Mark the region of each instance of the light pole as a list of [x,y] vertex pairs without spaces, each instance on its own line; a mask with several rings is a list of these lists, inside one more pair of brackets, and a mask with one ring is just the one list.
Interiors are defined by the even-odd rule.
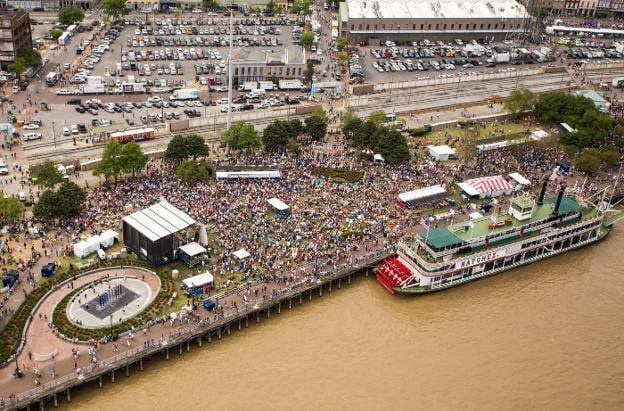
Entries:
[[56,150],[56,136],[55,127],[55,123],[53,120],[52,124],[53,136],[54,146]]
[[230,3],[230,7],[229,36],[229,51],[228,74],[228,104],[227,121],[226,130],[230,129],[232,122],[232,85],[233,81],[232,58],[233,34],[233,10],[232,3]]

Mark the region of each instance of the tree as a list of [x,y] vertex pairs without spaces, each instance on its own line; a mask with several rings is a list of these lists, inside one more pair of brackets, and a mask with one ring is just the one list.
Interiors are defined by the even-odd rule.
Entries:
[[22,202],[18,198],[14,197],[9,197],[5,198],[0,196],[0,217],[9,221],[13,221],[20,217],[24,212],[26,208]]
[[310,137],[314,141],[318,141],[324,137],[326,133],[328,124],[326,119],[321,116],[317,115],[311,115],[305,119],[305,128],[306,132]]
[[309,60],[306,62],[305,79],[307,83],[311,83],[312,82],[312,78],[314,74],[314,65],[312,61],[310,60]]
[[620,159],[620,155],[617,151],[611,150],[608,150],[604,151],[599,154],[599,158],[604,164],[609,166],[613,166],[619,163]]
[[206,181],[212,176],[213,170],[211,166],[208,162],[204,160],[200,161],[194,160],[188,160],[181,163],[176,169],[176,173],[181,180],[191,183],[194,183]]
[[64,181],[63,176],[54,163],[50,160],[46,160],[39,168],[34,175],[35,179],[35,184],[44,186],[44,187],[52,189],[55,186]]
[[347,61],[349,57],[347,53],[343,51],[342,51],[337,54],[338,59],[343,63]]
[[85,191],[74,182],[66,181],[59,188],[57,192],[59,200],[58,216],[62,217],[66,217],[82,210],[86,197]]
[[209,155],[209,149],[203,138],[194,134],[184,136],[178,135],[173,137],[168,144],[165,154],[165,158],[170,161],[178,162],[186,159],[190,157],[195,158]]
[[592,174],[598,170],[600,166],[600,159],[597,157],[589,153],[582,153],[577,159],[575,164],[577,170],[584,172],[588,174]]
[[320,118],[321,119],[326,122],[328,122],[328,117],[326,112],[322,106],[318,106],[311,114],[311,116],[315,116]]
[[274,1],[275,0],[270,0],[266,5],[266,11],[267,11],[271,13],[275,12],[276,5]]
[[338,51],[342,51],[346,48],[348,44],[347,39],[341,36],[339,36],[336,40],[336,46],[338,50]]
[[291,137],[291,131],[290,133],[288,122],[276,120],[265,127],[262,137],[262,141],[266,151],[271,151],[285,149]]
[[386,115],[384,111],[380,109],[379,110],[375,110],[370,113],[368,117],[368,120],[378,125],[382,124],[387,121],[386,120]]
[[117,20],[121,16],[127,15],[130,10],[126,6],[126,0],[104,0],[103,7],[105,15],[109,16],[113,21]]
[[47,190],[39,197],[39,201],[33,206],[33,213],[36,218],[41,219],[48,220],[60,217],[59,216],[59,205],[61,201],[59,194],[51,190]]
[[204,10],[213,10],[218,8],[219,6],[217,1],[215,0],[202,0],[202,6]]
[[311,10],[311,0],[295,0],[292,7],[291,11],[295,14],[307,16],[311,15],[312,11]]
[[533,109],[535,102],[535,96],[529,89],[525,88],[519,88],[521,89],[516,89],[511,92],[509,97],[504,101],[503,107],[512,114],[517,115],[524,113]]
[[210,151],[204,140],[201,136],[195,134],[191,134],[186,136],[186,143],[187,155],[195,159],[198,157],[208,156]]
[[380,153],[388,164],[398,164],[406,162],[410,159],[410,153],[409,148],[404,138],[398,130],[381,127],[378,130],[378,142],[376,146],[376,151]]
[[8,65],[8,71],[18,76],[28,69],[24,58],[20,57],[16,57],[13,62]]
[[302,151],[300,144],[299,144],[296,140],[292,139],[288,141],[287,146],[287,150],[292,153],[298,156]]
[[148,160],[146,155],[142,151],[141,147],[138,143],[134,142],[130,142],[122,146],[121,154],[122,170],[126,172],[131,172],[133,177],[137,171],[143,170]]
[[23,58],[26,66],[31,67],[39,66],[42,62],[42,58],[40,53],[36,50],[31,48],[27,48],[20,51],[19,56]]
[[82,9],[74,6],[69,6],[71,7],[66,7],[61,9],[58,14],[58,21],[63,24],[70,25],[79,22],[83,21],[85,15]]
[[106,146],[100,161],[93,171],[93,175],[104,175],[106,180],[112,176],[116,181],[121,172],[124,170],[124,165],[123,149],[120,143],[112,139]]
[[261,147],[261,140],[258,133],[252,124],[240,122],[237,122],[231,126],[231,128],[225,132],[225,143],[232,149],[251,149]]
[[55,28],[50,33],[54,40],[58,39],[63,33],[63,31]]
[[301,36],[299,41],[301,42],[299,43],[305,47],[310,47],[312,44],[315,38],[315,33],[311,31],[305,31]]

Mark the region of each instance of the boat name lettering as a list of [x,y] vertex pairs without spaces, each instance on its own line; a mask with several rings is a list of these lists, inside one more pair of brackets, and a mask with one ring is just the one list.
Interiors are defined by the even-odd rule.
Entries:
[[499,251],[482,254],[460,261],[456,264],[455,268],[463,268],[477,264],[478,264],[499,258],[506,256],[506,250],[499,250]]

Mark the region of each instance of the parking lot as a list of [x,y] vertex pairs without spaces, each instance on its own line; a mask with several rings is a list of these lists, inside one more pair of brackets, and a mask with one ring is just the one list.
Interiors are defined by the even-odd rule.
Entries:
[[[227,60],[229,49],[229,18],[214,16],[197,17],[193,15],[177,18],[172,15],[149,16],[146,24],[145,16],[128,18],[121,24],[105,29],[79,33],[64,48],[64,59],[57,64],[64,73],[64,79],[44,91],[55,93],[50,99],[52,112],[41,112],[38,117],[43,119],[47,117],[57,118],[55,132],[58,139],[64,129],[71,134],[72,125],[85,125],[87,129],[100,125],[117,124],[121,126],[148,125],[181,118],[216,115],[227,111],[224,99],[227,95]],[[296,25],[295,19],[286,17],[259,18],[234,16],[233,44],[235,48],[258,48],[276,51],[293,44],[293,29]],[[295,104],[308,99],[307,95],[299,91],[266,90],[266,94],[251,94],[249,89],[233,92],[233,110],[267,110],[287,104]],[[198,98],[172,100],[173,92],[180,89],[198,89]],[[103,83],[97,94],[91,94],[95,89],[86,81],[93,76],[101,77]],[[41,131],[43,140],[53,140],[51,127],[45,120]],[[52,114],[59,109],[66,110],[61,119]],[[37,26],[42,36],[50,25]],[[134,83],[133,89],[122,87],[122,83]],[[90,91],[82,95],[78,90]]]

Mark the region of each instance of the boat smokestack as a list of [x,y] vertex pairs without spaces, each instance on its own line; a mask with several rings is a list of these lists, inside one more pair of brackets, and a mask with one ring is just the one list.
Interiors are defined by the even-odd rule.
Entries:
[[545,194],[547,187],[548,181],[548,177],[544,178],[542,187],[540,193],[537,203],[537,205],[543,205],[543,202]]
[[558,215],[559,213],[559,208],[564,194],[566,187],[564,183],[560,188],[553,213],[554,215]]

